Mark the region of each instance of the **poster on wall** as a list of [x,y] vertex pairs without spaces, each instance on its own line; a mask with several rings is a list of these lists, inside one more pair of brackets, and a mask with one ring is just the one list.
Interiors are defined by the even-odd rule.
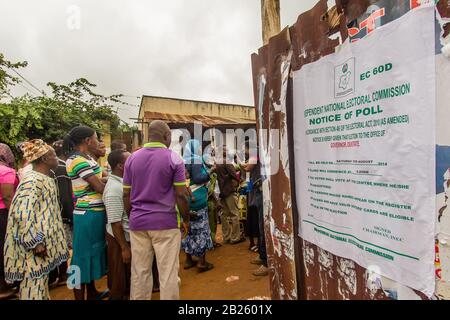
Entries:
[[434,6],[427,5],[414,9],[398,19],[377,29],[359,41],[345,44],[340,51],[304,66],[294,73],[294,142],[297,201],[300,211],[299,227],[300,237],[336,255],[353,260],[363,267],[379,270],[382,275],[431,296],[435,289],[435,227],[436,215],[435,154],[436,80],[435,67]]
[[413,9],[419,7],[422,3],[431,2],[431,0],[424,1],[422,0],[399,0],[395,1],[389,0],[380,0],[370,5],[367,9],[365,13],[353,21],[348,26],[348,31],[350,39],[353,42],[363,38],[381,26],[393,21]]

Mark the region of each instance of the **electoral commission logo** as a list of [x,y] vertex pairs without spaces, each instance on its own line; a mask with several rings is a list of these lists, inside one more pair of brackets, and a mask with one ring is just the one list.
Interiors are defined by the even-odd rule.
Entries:
[[354,93],[355,89],[355,58],[350,58],[342,64],[335,67],[334,87],[335,89],[335,98],[343,97],[348,95]]

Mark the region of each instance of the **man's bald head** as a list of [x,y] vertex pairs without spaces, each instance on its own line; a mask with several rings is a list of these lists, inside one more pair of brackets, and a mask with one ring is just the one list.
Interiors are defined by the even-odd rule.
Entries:
[[169,127],[164,121],[160,120],[155,120],[150,123],[149,128],[149,138],[150,142],[159,142],[164,144],[168,147],[170,146],[171,142],[171,132]]

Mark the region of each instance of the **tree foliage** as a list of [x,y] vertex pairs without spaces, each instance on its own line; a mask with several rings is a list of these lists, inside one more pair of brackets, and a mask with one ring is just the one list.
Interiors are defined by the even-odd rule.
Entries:
[[[123,128],[117,113],[114,109],[114,104],[127,104],[120,100],[122,95],[105,96],[94,92],[96,85],[83,78],[80,78],[66,85],[49,82],[47,86],[51,92],[45,95],[34,97],[27,95],[16,97],[7,102],[0,101],[0,141],[13,146],[19,142],[35,138],[39,138],[45,141],[50,142],[63,138],[72,127],[79,125],[86,125],[102,132],[102,121],[108,121],[112,130],[112,137],[117,136]],[[2,68],[0,89],[7,91],[9,86],[19,83],[20,79],[9,76]],[[25,66],[27,62],[13,65],[3,59],[3,55],[0,54],[3,64],[6,68]]]
[[16,84],[20,82],[20,79],[10,73],[17,69],[22,68],[27,66],[27,62],[21,62],[13,63],[5,59],[3,54],[0,52],[0,99],[5,96],[9,95],[9,87]]

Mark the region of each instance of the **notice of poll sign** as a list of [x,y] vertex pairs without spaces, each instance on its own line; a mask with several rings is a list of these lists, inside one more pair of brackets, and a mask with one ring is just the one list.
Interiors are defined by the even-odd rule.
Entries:
[[294,74],[294,129],[296,197],[300,212],[299,231],[302,238],[338,256],[350,259],[366,268],[375,268],[384,276],[431,296],[435,290],[434,265],[435,195],[435,73],[434,6],[423,6],[411,11],[402,17],[378,29],[356,43],[347,43],[336,53],[304,66]]

